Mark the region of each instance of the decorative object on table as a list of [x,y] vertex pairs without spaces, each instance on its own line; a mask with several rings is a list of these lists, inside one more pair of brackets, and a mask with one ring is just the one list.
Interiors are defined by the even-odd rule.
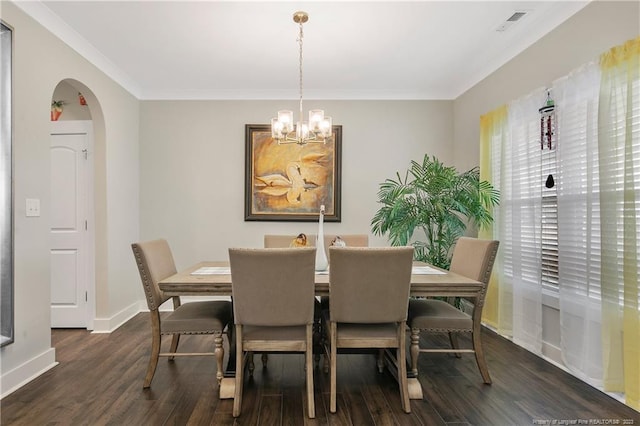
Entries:
[[78,92],[78,95],[79,103],[81,106],[85,106],[87,105],[86,100],[82,94],[83,93]]
[[330,246],[339,247],[346,247],[347,245],[345,241],[339,236],[337,236],[331,241]]
[[325,221],[339,222],[341,218],[341,126],[333,126],[333,139],[325,144],[309,144],[302,146],[280,145],[273,139],[268,125],[258,125],[246,124],[245,132],[245,221],[316,221],[318,217],[318,205],[325,205]]
[[555,103],[550,94],[550,90],[547,93],[547,98],[544,106],[539,109],[539,113],[541,114],[540,123],[540,138],[541,150],[545,150],[545,147],[551,150],[555,149],[557,145],[556,134],[556,126]]
[[65,101],[59,100],[53,100],[51,103],[51,121],[57,121],[61,115],[63,111],[63,106],[65,105]]
[[318,233],[316,239],[316,248],[315,271],[326,271],[328,267],[328,261],[325,249],[324,236],[323,224],[324,220],[325,206],[321,204],[319,215]]
[[272,138],[280,144],[293,144],[304,145],[308,143],[328,143],[332,138],[332,117],[324,117],[324,111],[319,109],[309,111],[309,121],[303,121],[303,71],[302,67],[303,63],[303,24],[308,21],[308,14],[302,11],[298,11],[293,14],[293,19],[299,26],[299,34],[297,40],[299,47],[299,115],[298,120],[294,126],[293,112],[289,110],[284,110],[278,111],[278,116],[271,119],[271,132]]
[[489,182],[480,181],[479,169],[475,167],[461,174],[453,167],[447,167],[436,158],[425,155],[421,164],[413,160],[403,179],[398,172],[396,179],[388,179],[381,183],[378,192],[378,202],[383,205],[376,213],[371,222],[373,233],[377,235],[387,234],[392,245],[403,246],[410,243],[416,230],[421,230],[427,241],[413,240],[416,259],[445,269],[449,268],[453,244],[465,233],[467,220],[481,228],[494,222],[491,213],[492,207],[499,203],[499,193]]
[[293,239],[290,245],[290,247],[305,247],[308,245],[307,242],[307,238],[306,234],[302,233],[300,233]]

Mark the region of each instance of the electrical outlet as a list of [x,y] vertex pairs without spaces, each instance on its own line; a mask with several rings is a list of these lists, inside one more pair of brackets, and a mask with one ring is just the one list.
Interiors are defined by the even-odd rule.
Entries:
[[29,217],[39,217],[40,215],[40,200],[38,199],[26,199],[26,216]]

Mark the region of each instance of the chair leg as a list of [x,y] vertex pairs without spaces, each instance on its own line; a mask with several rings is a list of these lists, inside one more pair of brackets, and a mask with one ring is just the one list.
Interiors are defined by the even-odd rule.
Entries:
[[242,326],[237,325],[235,326],[236,332],[236,361],[235,384],[233,407],[233,417],[238,417],[241,412],[242,401],[243,381],[244,363],[243,365],[244,354],[242,338]]
[[224,347],[223,349],[223,338],[222,334],[217,334],[219,335],[215,335],[214,340],[215,347],[214,351],[216,360],[216,366],[217,370],[216,375],[217,382],[219,387],[224,376],[223,373]]
[[143,385],[143,388],[149,388],[155,373],[159,358],[161,342],[159,315],[158,311],[151,311],[152,335],[152,345],[150,357],[148,366]]
[[308,414],[309,418],[315,418],[315,403],[314,398],[313,367],[314,363],[313,356],[313,328],[311,324],[308,324],[306,333],[307,339],[305,356],[306,374],[306,381],[308,405]]
[[266,368],[267,368],[268,358],[268,354],[266,353],[262,353],[261,358],[263,369]]
[[[457,338],[457,334],[456,334],[452,332],[448,332],[449,336],[450,342],[452,349],[459,349],[458,341]],[[457,352],[454,353],[457,358],[461,358],[461,353]]]
[[319,365],[320,360],[321,356],[322,346],[322,328],[320,319],[314,320],[313,329],[313,346],[316,350],[314,357],[314,368]]
[[481,335],[479,330],[472,333],[472,340],[475,353],[476,361],[482,377],[485,384],[491,384],[492,382],[486,362],[484,355],[481,339]]
[[398,372],[398,379],[403,410],[407,413],[411,412],[410,402],[408,388],[408,384],[406,362],[406,338],[405,329],[406,325],[403,321],[398,328],[398,343],[399,343],[396,355],[397,356]]
[[384,349],[378,349],[377,362],[376,361],[378,371],[379,373],[383,373],[384,369]]
[[[178,346],[180,338],[180,334],[173,334],[170,349],[170,353],[176,353],[177,351]],[[171,356],[167,358],[170,361],[174,361],[175,357]]]
[[253,358],[253,352],[248,352],[248,357],[247,362],[249,375],[252,377],[255,369],[255,366]]
[[335,322],[331,322],[330,325],[330,370],[330,412],[334,414],[337,410],[336,382],[337,376],[337,364],[336,360],[337,356],[337,326]]
[[416,328],[411,328],[410,345],[411,370],[412,376],[417,377],[418,375],[417,362],[418,364],[419,349],[420,329]]

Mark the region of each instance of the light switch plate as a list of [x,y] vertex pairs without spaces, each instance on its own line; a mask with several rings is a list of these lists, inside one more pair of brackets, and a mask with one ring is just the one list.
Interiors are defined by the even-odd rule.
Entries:
[[40,200],[38,199],[26,199],[26,216],[29,217],[39,217],[40,215]]

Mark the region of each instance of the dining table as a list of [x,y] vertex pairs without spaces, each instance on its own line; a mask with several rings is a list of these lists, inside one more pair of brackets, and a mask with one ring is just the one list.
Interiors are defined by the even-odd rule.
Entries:
[[[195,264],[188,268],[159,281],[158,285],[166,296],[232,296],[232,278],[228,261],[204,261]],[[483,284],[473,279],[420,262],[414,262],[411,278],[410,297],[463,297],[471,299],[477,299],[483,290]],[[233,398],[235,386],[235,358],[229,353],[225,375],[220,384],[220,399]],[[315,273],[315,296],[329,296],[330,276],[328,270]],[[422,388],[415,374],[408,373],[409,395],[411,399],[422,399]],[[229,327],[228,338],[231,353],[234,349],[232,333],[233,327]],[[388,366],[393,367],[392,363]]]

